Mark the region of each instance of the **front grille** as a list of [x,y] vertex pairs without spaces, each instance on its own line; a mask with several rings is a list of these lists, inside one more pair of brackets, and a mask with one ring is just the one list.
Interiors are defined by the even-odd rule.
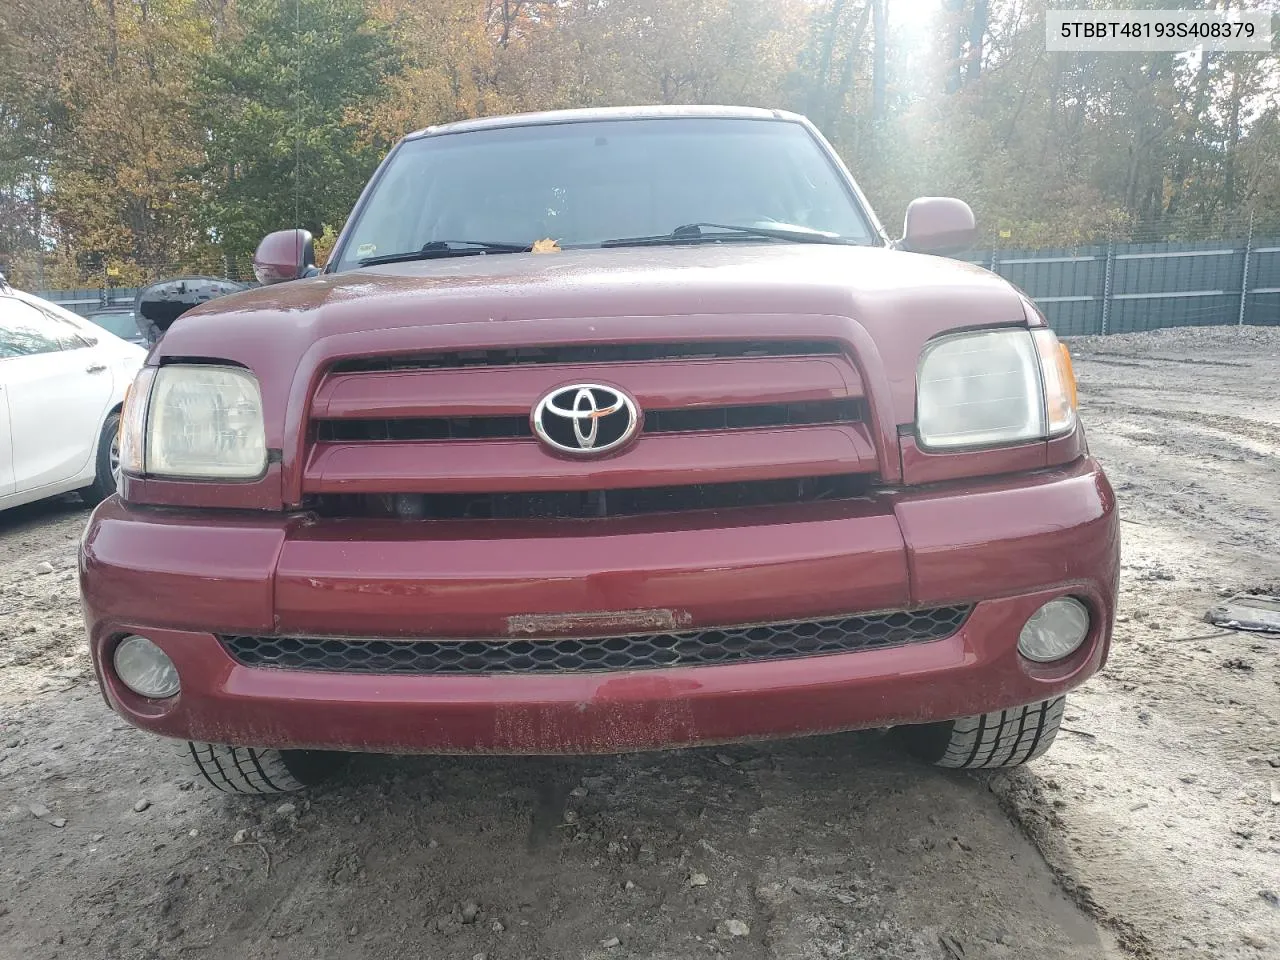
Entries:
[[341,442],[500,439],[533,437],[530,420],[527,416],[477,416],[473,417],[322,420],[316,421],[316,439],[320,442]]
[[580,490],[519,493],[381,494],[324,494],[308,497],[307,506],[321,516],[332,518],[399,518],[433,520],[466,519],[583,519],[853,499],[866,494],[871,477],[847,474],[817,477],[604,490]]
[[642,361],[817,355],[837,354],[841,351],[836,343],[824,341],[784,340],[746,340],[668,343],[630,343],[584,344],[449,351],[382,357],[354,358],[338,362],[331,370],[335,373],[399,370],[505,366],[535,364],[606,364]]
[[[325,517],[425,519],[581,519],[836,500],[865,496],[878,466],[867,400],[856,364],[841,340],[795,337],[788,339],[713,340],[701,342],[572,343],[434,351],[415,345],[394,356],[352,356],[336,361],[317,387],[307,425],[302,504]],[[608,383],[640,398],[642,435],[635,447],[607,457],[556,457],[541,449],[530,420],[534,399],[574,380]],[[548,431],[570,431],[572,418],[555,418]],[[613,489],[648,482],[642,489]]]
[[[643,434],[729,430],[851,422],[860,421],[860,401],[846,398],[806,402],[705,407],[645,411]],[[321,420],[316,423],[316,439],[321,442],[505,439],[532,437],[529,416],[476,416],[472,417]]]
[[826,619],[696,631],[588,639],[410,640],[237,636],[223,636],[222,642],[235,661],[248,666],[346,673],[452,675],[601,672],[780,660],[878,649],[943,639],[958,630],[972,609],[969,605],[860,615]]
[[644,433],[688,432],[714,430],[725,430],[856,422],[861,419],[860,402],[855,399],[837,399],[791,403],[744,405],[723,407],[650,410],[645,412]]

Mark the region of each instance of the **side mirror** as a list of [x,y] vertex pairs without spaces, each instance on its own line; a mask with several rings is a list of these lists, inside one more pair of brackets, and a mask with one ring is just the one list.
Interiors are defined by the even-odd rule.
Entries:
[[974,214],[966,202],[957,199],[944,197],[923,197],[912,200],[906,211],[902,238],[898,244],[899,248],[913,252],[943,254],[960,252],[972,246],[977,234]]
[[301,229],[291,229],[269,233],[259,244],[253,258],[253,270],[262,286],[298,279],[309,274],[315,261],[313,238],[309,231]]

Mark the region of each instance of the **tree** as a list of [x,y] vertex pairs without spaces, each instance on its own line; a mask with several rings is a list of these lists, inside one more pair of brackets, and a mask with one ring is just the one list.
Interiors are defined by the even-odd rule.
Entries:
[[874,40],[872,80],[873,93],[871,114],[873,122],[879,123],[885,119],[886,108],[887,20],[886,0],[871,0]]
[[342,222],[378,160],[385,141],[364,135],[359,120],[370,100],[383,91],[383,81],[397,66],[397,56],[388,29],[373,20],[361,0],[240,0],[232,36],[202,60],[197,81],[206,136],[204,216],[214,236],[228,254],[240,257],[252,251],[265,232],[296,225],[320,235],[325,225]]
[[43,286],[46,248],[54,241],[54,227],[49,214],[50,172],[60,146],[69,135],[70,119],[60,94],[60,75],[55,66],[61,53],[74,58],[80,53],[73,0],[9,0],[0,6],[0,267],[12,282],[32,286]]
[[1130,231],[1150,237],[1194,237],[1219,228],[1226,218],[1280,222],[1280,68],[1276,54],[1045,53],[1045,0],[942,0],[924,28],[918,7],[881,0],[53,0],[0,0],[0,266],[23,285],[90,283],[112,269],[122,283],[180,270],[220,271],[228,258],[244,259],[266,231],[297,224],[318,234],[339,227],[385,147],[411,129],[480,115],[586,105],[717,102],[788,108],[809,114],[840,152],[887,220],[894,220],[913,195],[951,193],[969,199],[985,229],[1008,228],[1016,244],[1070,244]]
[[592,14],[577,25],[580,31],[594,23],[608,35],[617,57],[606,102],[717,103],[776,106],[781,102],[781,85],[794,57],[794,35],[803,26],[802,5],[781,0],[706,0],[697,4],[679,0],[631,0],[627,3],[598,3]]
[[881,45],[874,41],[871,46],[872,102],[870,106],[856,97],[858,81],[868,73],[866,32],[874,8],[879,7],[874,30],[883,30],[887,27],[882,0],[863,0],[854,4],[843,0],[832,0],[827,10],[817,9],[811,15],[809,42],[800,51],[792,80],[801,108],[838,147],[853,151],[859,138],[862,117],[875,114],[876,96],[885,92],[876,85],[885,80],[884,65],[879,60]]
[[192,67],[209,48],[211,38],[194,0],[136,0],[130,3],[96,0],[86,6],[88,15],[79,25],[84,55],[66,62],[61,87],[74,129],[74,140],[62,147],[50,173],[56,188],[53,208],[59,231],[86,266],[98,271],[114,268],[122,281],[137,281],[172,269],[173,264],[189,260],[202,243],[196,219],[199,185],[189,171],[201,161],[200,130],[190,110]]

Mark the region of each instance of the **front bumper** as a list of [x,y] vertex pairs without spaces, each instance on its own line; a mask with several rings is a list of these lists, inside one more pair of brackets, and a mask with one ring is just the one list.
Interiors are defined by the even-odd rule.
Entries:
[[[232,744],[404,752],[588,753],[783,736],[949,719],[1046,699],[1080,683],[1103,664],[1108,647],[1120,563],[1114,497],[1098,465],[1085,457],[1069,467],[1009,478],[948,484],[857,501],[741,511],[570,523],[360,522],[129,507],[113,499],[98,507],[84,536],[81,575],[91,645],[102,689],[111,707],[140,727],[169,736]],[[601,613],[661,616],[688,628],[812,618],[862,611],[925,607],[972,602],[975,609],[958,632],[942,640],[884,649],[765,662],[611,672],[468,676],[325,673],[242,666],[225,651],[216,634],[507,638],[531,615],[558,635],[590,634]],[[1017,633],[1039,604],[1066,593],[1087,601],[1095,624],[1083,646],[1063,662],[1035,665],[1016,654]],[[108,665],[116,641],[137,632],[159,644],[177,664],[183,691],[167,701],[148,701],[126,690]]]

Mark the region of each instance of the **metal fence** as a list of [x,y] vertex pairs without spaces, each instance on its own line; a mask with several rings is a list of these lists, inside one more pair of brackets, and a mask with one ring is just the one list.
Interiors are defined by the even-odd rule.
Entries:
[[1056,331],[1064,335],[1124,333],[1170,327],[1238,324],[1280,325],[1280,235],[1269,239],[1252,238],[1194,243],[1117,243],[1069,249],[994,250],[982,258],[967,258],[1015,283],[1039,304]]
[[[1040,305],[1055,330],[1064,335],[1123,333],[1178,326],[1243,324],[1280,325],[1280,232],[1263,240],[1250,235],[1234,239],[1193,243],[1116,243],[1074,248],[1021,250],[993,250],[980,257],[966,258],[1014,282]],[[109,306],[131,305],[138,290],[132,288],[39,291],[38,295],[84,316]]]
[[139,288],[85,288],[87,289],[31,291],[34,295],[59,305],[72,312],[84,316],[103,310],[124,307],[132,307]]

